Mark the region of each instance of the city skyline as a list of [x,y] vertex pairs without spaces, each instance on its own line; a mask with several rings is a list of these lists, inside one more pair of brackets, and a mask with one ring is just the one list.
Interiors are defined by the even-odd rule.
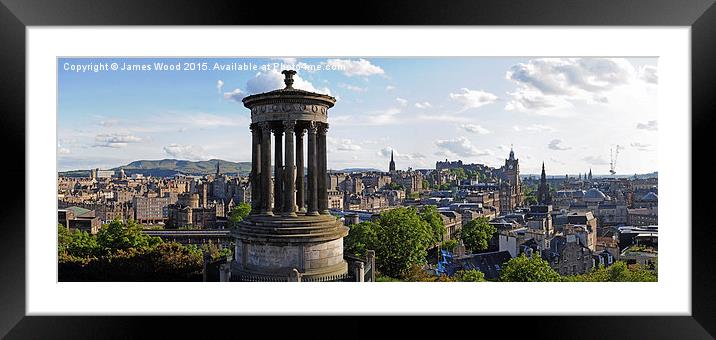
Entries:
[[[551,173],[581,174],[591,168],[595,175],[609,173],[610,148],[621,145],[616,174],[650,173],[657,170],[656,58],[601,59],[589,58],[550,59],[526,58],[341,58],[260,59],[250,58],[141,59],[137,58],[100,59],[62,58],[58,60],[58,167],[60,171],[95,168],[112,168],[143,159],[165,159],[250,161],[249,111],[239,101],[246,95],[282,88],[281,69],[240,71],[121,71],[77,72],[73,66],[116,62],[121,65],[204,63],[211,69],[216,62],[221,68],[281,63],[298,69],[295,87],[332,95],[339,100],[329,115],[328,167],[332,169],[355,168],[375,168],[386,171],[393,150],[398,168],[433,168],[435,161],[449,159],[500,167],[513,144],[524,174],[538,174],[544,161]],[[304,68],[319,66],[340,68],[336,71],[318,71]]]

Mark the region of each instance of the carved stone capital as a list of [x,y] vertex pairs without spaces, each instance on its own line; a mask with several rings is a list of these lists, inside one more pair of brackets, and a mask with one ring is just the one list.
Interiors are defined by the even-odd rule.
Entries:
[[310,134],[316,134],[316,133],[318,129],[318,124],[315,122],[312,121],[308,123],[306,128]]
[[269,122],[260,122],[259,124],[258,122],[258,127],[265,133],[270,133],[271,129]]
[[327,134],[329,127],[327,123],[320,123],[322,124],[317,124],[318,126],[318,133],[319,135],[323,135]]
[[290,120],[288,121],[284,121],[283,124],[283,131],[286,133],[293,132],[295,128],[296,124],[296,121],[294,120]]

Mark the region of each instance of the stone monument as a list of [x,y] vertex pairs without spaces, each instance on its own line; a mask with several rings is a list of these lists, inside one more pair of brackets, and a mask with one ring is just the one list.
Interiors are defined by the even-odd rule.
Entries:
[[[295,70],[283,70],[285,88],[248,96],[242,100],[245,107],[251,110],[252,156],[251,183],[252,211],[239,225],[233,233],[236,243],[232,275],[241,281],[281,281],[297,271],[303,281],[328,281],[347,274],[347,264],[343,257],[343,239],[348,233],[348,229],[328,211],[326,145],[328,109],[334,106],[336,99],[330,96],[292,88]],[[307,186],[304,186],[304,167],[307,167]],[[274,145],[273,164],[272,168],[272,133]],[[307,140],[304,154],[304,135]]]

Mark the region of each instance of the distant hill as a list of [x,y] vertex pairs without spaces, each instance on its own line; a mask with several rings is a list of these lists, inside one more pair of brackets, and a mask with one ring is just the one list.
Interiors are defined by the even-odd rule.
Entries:
[[[126,165],[108,169],[117,172],[123,169],[128,176],[135,174],[141,174],[145,176],[160,177],[172,177],[177,174],[192,175],[201,175],[214,174],[216,171],[216,164],[219,163],[220,172],[224,174],[245,176],[249,174],[251,169],[251,162],[232,162],[223,160],[213,159],[206,161],[193,161],[170,159],[163,159],[161,160],[142,160],[134,161]],[[59,173],[60,176],[73,177],[89,177],[91,170],[74,170]]]
[[346,169],[335,170],[331,170],[331,172],[339,172],[348,173],[367,172],[381,172],[383,171],[375,168],[344,168]]
[[195,175],[200,175],[215,174],[218,161],[220,173],[225,174],[240,175],[245,176],[249,174],[251,169],[251,162],[236,162],[214,159],[206,161],[193,161],[170,159],[164,159],[162,160],[141,160],[132,162],[126,165],[111,169],[117,171],[123,168],[128,176],[136,173],[140,173],[146,176],[148,175],[160,177],[165,177],[172,176],[176,174]]

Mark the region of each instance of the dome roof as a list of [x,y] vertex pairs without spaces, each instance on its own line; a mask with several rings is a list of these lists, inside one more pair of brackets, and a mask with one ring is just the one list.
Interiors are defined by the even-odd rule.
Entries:
[[606,199],[606,195],[598,189],[596,188],[592,188],[588,190],[587,190],[584,195],[584,199],[589,200],[604,200]]
[[643,201],[658,201],[658,196],[653,192],[649,192],[640,199]]

